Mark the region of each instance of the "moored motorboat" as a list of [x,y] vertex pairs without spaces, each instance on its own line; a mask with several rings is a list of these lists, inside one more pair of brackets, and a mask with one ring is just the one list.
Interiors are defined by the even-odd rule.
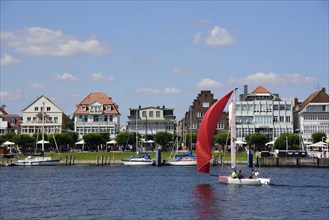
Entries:
[[125,165],[134,166],[138,166],[153,165],[154,161],[151,158],[148,153],[143,153],[139,152],[136,154],[140,154],[143,156],[131,156],[129,160],[122,160],[123,164]]
[[37,156],[38,157],[33,156],[29,156],[24,159],[20,160],[17,160],[14,164],[18,166],[55,166],[60,164],[60,159],[52,159],[51,157],[47,157]]

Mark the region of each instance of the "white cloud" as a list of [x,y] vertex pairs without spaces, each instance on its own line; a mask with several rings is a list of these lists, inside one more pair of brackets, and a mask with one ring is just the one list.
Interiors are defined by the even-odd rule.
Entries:
[[161,90],[158,88],[139,88],[135,90],[135,93],[140,94],[161,94]]
[[182,90],[177,88],[169,87],[168,87],[163,90],[163,94],[178,94],[182,92]]
[[218,89],[223,87],[224,85],[221,83],[211,79],[207,78],[204,79],[202,79],[198,84],[197,82],[197,87],[203,89]]
[[4,101],[17,101],[21,99],[22,97],[22,92],[21,90],[17,90],[13,92],[9,92],[1,90],[0,93],[0,99]]
[[96,73],[92,73],[91,75],[91,79],[95,81],[112,81],[116,78],[113,76],[105,76],[101,73],[100,72]]
[[6,46],[13,48],[18,52],[23,54],[39,56],[45,55],[52,56],[70,56],[85,53],[96,55],[104,55],[110,52],[109,48],[101,43],[93,37],[89,39],[83,41],[78,39],[73,36],[67,35],[62,32],[58,30],[53,30],[45,28],[39,27],[27,27],[21,30],[14,32],[1,32],[1,38],[4,42]]
[[3,54],[5,55],[1,58],[0,63],[1,66],[5,66],[18,64],[21,62],[17,59],[15,59],[11,56],[7,54]]
[[140,94],[177,94],[182,92],[182,90],[177,88],[172,87],[168,87],[163,89],[157,88],[139,88],[135,90],[135,93]]
[[216,26],[210,31],[210,35],[207,37],[205,42],[206,46],[216,46],[229,45],[234,43],[234,40],[229,31],[225,29],[218,26]]
[[193,44],[196,45],[200,43],[201,39],[201,32],[197,32],[193,37]]
[[311,84],[317,81],[316,80],[315,78],[311,76],[302,76],[298,74],[285,74],[281,75],[276,73],[274,73],[256,72],[258,73],[251,74],[245,77],[236,78],[232,78],[228,81],[231,83],[235,83],[253,85],[259,85],[263,84],[264,85],[279,86],[291,84]]
[[58,74],[56,76],[56,80],[72,81],[79,81],[79,78],[76,77],[69,73],[63,73],[62,75]]
[[188,72],[188,69],[186,68],[180,68],[176,67],[172,69],[171,72],[172,74],[176,75],[183,74]]
[[40,88],[44,88],[47,87],[43,84],[39,83],[33,83],[32,85],[31,83],[31,88],[36,89]]

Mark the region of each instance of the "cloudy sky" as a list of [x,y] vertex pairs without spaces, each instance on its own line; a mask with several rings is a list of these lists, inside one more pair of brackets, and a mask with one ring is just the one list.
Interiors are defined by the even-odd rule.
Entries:
[[260,85],[286,99],[298,98],[302,100],[319,88],[326,87],[327,94],[329,89],[328,54],[328,1],[231,1],[162,1],[158,2],[142,1],[9,1],[1,0],[1,58],[0,105],[6,105],[7,112],[17,114],[39,96],[44,95],[52,100],[68,115],[72,115],[76,107],[90,92],[104,92],[116,102],[122,115],[121,123],[126,124],[128,109],[134,107],[163,106],[175,108],[176,117],[180,119],[201,90],[211,90],[216,98],[220,98],[229,91],[237,87],[239,95],[243,90],[243,85],[248,84],[250,92]]

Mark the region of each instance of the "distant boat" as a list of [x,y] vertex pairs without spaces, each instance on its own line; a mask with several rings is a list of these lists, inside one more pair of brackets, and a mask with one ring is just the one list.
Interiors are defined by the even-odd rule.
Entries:
[[[45,105],[43,102],[42,115],[42,140],[38,142],[36,143],[40,143],[41,142],[42,145],[41,154],[40,156],[29,156],[24,159],[20,160],[17,160],[14,164],[18,166],[53,166],[60,165],[60,158],[58,159],[53,159],[50,157],[44,157],[44,144],[50,142],[45,141],[44,138],[44,113]],[[56,141],[55,138],[54,138],[56,146],[57,147]]]
[[[215,103],[209,108],[201,122],[198,133],[197,140],[197,150],[198,172],[209,173],[210,169],[210,162],[212,158],[212,144],[216,126],[222,114],[224,109],[234,90],[227,94]],[[250,185],[262,185],[271,183],[269,178],[259,178],[255,179],[243,178],[233,178],[230,176],[219,176],[219,182],[227,184]],[[235,116],[236,112],[235,105],[235,96],[233,99],[233,103],[230,122],[231,126],[231,160],[232,168],[235,169],[235,155],[236,137],[235,128]]]
[[190,152],[186,154],[176,154],[174,159],[170,159],[165,163],[169,165],[180,166],[196,166],[197,164],[196,156],[193,155],[192,150],[190,150]]
[[[169,160],[165,163],[169,165],[180,166],[195,166],[197,165],[197,161],[196,156],[193,155],[192,144],[192,119],[191,108],[190,110],[190,149],[189,153],[185,154],[176,154],[173,158],[167,159]],[[178,146],[176,152],[178,153]]]
[[123,165],[135,166],[139,166],[152,165],[153,163],[153,161],[147,152],[137,152],[138,155],[142,155],[140,156],[131,156],[129,160],[123,160],[121,161],[125,164]]
[[[133,166],[138,166],[153,165],[153,161],[150,156],[148,152],[138,152],[137,150],[137,155],[135,156],[131,156],[129,160],[122,160],[122,161],[124,165]],[[138,127],[137,121],[138,115],[137,110],[136,113],[136,151],[138,148],[138,135],[137,131]]]

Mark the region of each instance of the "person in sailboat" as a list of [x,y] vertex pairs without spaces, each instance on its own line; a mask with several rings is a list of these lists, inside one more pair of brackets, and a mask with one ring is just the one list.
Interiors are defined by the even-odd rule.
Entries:
[[245,178],[244,177],[244,175],[243,175],[241,170],[239,170],[239,172],[237,176],[239,179]]
[[232,173],[231,174],[232,179],[233,178],[237,178],[238,176],[237,172],[236,174],[236,169],[233,169]]

